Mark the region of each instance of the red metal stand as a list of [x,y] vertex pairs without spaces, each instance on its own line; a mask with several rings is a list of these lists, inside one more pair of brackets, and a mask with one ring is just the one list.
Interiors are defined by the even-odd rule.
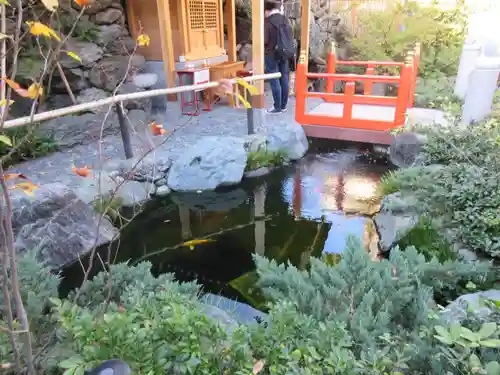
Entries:
[[[196,91],[187,93],[181,93],[181,111],[183,115],[196,116],[200,115],[200,102],[199,97],[201,93],[201,95],[204,106],[203,111],[212,111],[212,105],[210,97],[208,90],[200,90]],[[203,82],[196,82],[195,78],[197,73],[208,69],[206,68],[195,68],[191,69],[176,70],[178,77],[180,86],[184,86],[184,78],[188,78],[186,84],[201,84],[208,83],[209,79]],[[193,100],[186,100],[185,94],[193,95]],[[194,108],[194,112],[187,112],[187,108]]]

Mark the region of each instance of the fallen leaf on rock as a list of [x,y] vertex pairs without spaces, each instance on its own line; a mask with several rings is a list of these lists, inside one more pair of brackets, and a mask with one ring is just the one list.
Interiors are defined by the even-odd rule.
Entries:
[[73,174],[74,173],[79,176],[83,177],[87,177],[91,174],[91,170],[87,167],[81,167],[79,168],[74,165],[72,167]]
[[158,124],[154,121],[150,124],[153,135],[157,136],[166,134],[167,132],[163,127],[163,126],[164,125]]
[[11,187],[9,187],[9,190],[19,189],[23,191],[26,195],[33,196],[34,194],[34,190],[38,189],[40,186],[28,181],[29,182],[23,182],[15,185]]

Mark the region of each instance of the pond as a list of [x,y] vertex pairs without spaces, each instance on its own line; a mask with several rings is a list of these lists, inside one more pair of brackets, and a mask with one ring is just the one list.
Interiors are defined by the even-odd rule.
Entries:
[[[146,260],[152,262],[154,274],[173,272],[180,281],[198,280],[204,290],[248,303],[258,308],[265,303],[253,287],[257,279],[252,255],[259,254],[280,262],[289,262],[302,269],[308,266],[310,257],[327,257],[334,262],[343,251],[348,235],[354,235],[361,239],[366,248],[374,258],[378,257],[377,236],[370,216],[377,210],[377,203],[373,201],[380,177],[389,169],[385,157],[376,158],[367,146],[325,141],[313,141],[308,156],[301,160],[261,178],[245,180],[241,186],[200,194],[176,194],[149,202],[123,231],[120,240],[114,245],[113,262],[128,261],[132,264]],[[62,294],[79,285],[82,277],[81,264],[74,264],[63,271]],[[107,248],[99,251],[106,260]],[[96,273],[102,261],[97,259],[95,269]]]

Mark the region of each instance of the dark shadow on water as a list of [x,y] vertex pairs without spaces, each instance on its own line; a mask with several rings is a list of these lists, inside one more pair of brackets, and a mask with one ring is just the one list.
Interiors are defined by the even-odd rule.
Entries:
[[[257,278],[253,257],[254,253],[282,262],[289,262],[302,269],[307,268],[310,257],[320,257],[325,254],[340,254],[343,250],[347,237],[352,234],[362,239],[368,251],[376,253],[373,247],[373,231],[367,201],[374,196],[379,177],[389,169],[384,159],[374,159],[369,146],[337,143],[329,141],[312,141],[309,155],[302,160],[262,178],[244,181],[241,186],[203,194],[174,194],[164,199],[151,201],[122,233],[119,243],[114,244],[113,262],[128,261],[132,264],[145,260],[152,262],[154,274],[173,272],[180,281],[198,280],[205,290],[249,302],[257,307],[262,307],[263,301],[254,285]],[[83,275],[81,264],[74,264],[63,271],[62,295],[80,284]],[[182,244],[193,239],[210,239],[190,248]],[[107,260],[107,249],[99,249],[102,260]],[[98,271],[103,262],[97,260],[94,273]]]

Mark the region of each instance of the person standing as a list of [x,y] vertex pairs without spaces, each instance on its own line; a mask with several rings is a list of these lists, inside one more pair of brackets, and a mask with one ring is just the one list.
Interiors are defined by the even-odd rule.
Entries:
[[264,32],[264,57],[265,73],[272,73],[281,72],[281,78],[269,80],[274,102],[274,107],[266,111],[271,114],[279,114],[285,112],[287,107],[289,91],[289,61],[295,54],[295,46],[292,29],[289,21],[280,11],[280,6],[276,1],[266,0],[264,4],[265,17]]

